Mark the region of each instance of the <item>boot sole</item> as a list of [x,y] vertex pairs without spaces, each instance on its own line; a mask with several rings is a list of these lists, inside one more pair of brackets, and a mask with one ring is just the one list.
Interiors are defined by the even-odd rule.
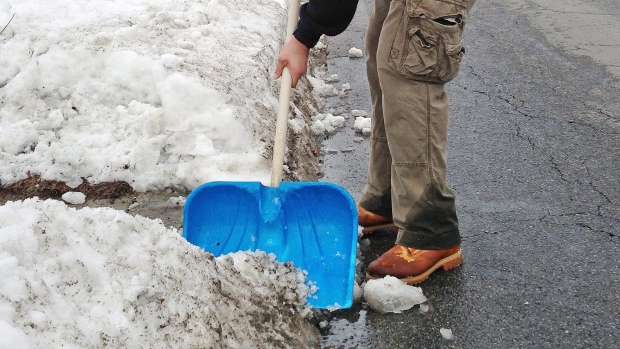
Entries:
[[[460,250],[454,254],[444,258],[440,260],[431,267],[426,271],[418,276],[414,276],[402,278],[399,279],[409,285],[415,285],[420,283],[428,279],[431,273],[432,273],[441,267],[445,271],[453,269],[461,265],[463,261],[462,250],[458,249]],[[366,274],[366,280],[378,279],[382,277],[374,276],[370,274]]]
[[387,224],[375,225],[376,226],[363,227],[362,232],[365,235],[371,234],[375,231],[383,229],[391,228],[397,232],[398,232],[398,227],[393,223],[385,223]]

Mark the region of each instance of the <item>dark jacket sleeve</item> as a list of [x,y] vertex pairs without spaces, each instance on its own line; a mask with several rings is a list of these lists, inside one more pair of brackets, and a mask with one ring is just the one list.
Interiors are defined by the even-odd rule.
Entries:
[[357,6],[358,0],[311,0],[300,7],[300,17],[298,25],[294,33],[295,38],[309,48],[314,47],[322,35],[334,36],[340,34],[346,29],[353,19]]

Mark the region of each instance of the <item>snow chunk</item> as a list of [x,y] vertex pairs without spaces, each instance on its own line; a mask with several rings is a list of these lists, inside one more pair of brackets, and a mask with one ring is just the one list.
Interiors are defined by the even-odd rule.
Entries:
[[441,335],[447,340],[454,340],[455,338],[454,334],[452,333],[451,329],[443,328],[441,328],[440,331]]
[[307,125],[305,121],[301,118],[296,118],[294,119],[290,119],[289,118],[288,123],[290,127],[295,134],[300,134],[303,130]]
[[354,284],[354,288],[353,297],[354,303],[356,303],[360,302],[363,296],[363,289],[356,283]]
[[364,296],[369,305],[375,310],[383,313],[388,312],[398,313],[409,309],[418,304],[424,303],[427,299],[423,294],[422,289],[418,287],[408,285],[404,282],[392,276],[387,276],[381,279],[368,280],[364,288]]
[[369,114],[365,111],[363,110],[359,110],[355,109],[351,111],[351,115],[353,115],[355,117],[365,117]]
[[359,58],[363,57],[363,52],[362,50],[355,47],[353,47],[349,49],[348,54],[350,58]]
[[335,116],[330,113],[326,114],[318,114],[312,117],[313,123],[311,127],[314,134],[318,135],[327,133],[328,134],[334,134],[337,130],[339,128],[343,127],[345,123],[345,118],[342,116]]
[[65,202],[76,205],[84,204],[85,202],[86,195],[80,192],[68,192],[64,194],[63,193],[62,198]]
[[307,79],[311,84],[313,88],[313,94],[317,95],[317,97],[324,97],[337,96],[338,92],[333,86],[325,82],[324,80],[307,75]]
[[371,131],[371,118],[367,118],[359,116],[355,118],[354,128],[355,132],[361,133],[364,135],[370,135]]
[[328,82],[338,82],[340,79],[338,75],[339,74],[331,74],[330,76],[325,79]]
[[166,206],[174,207],[175,206],[184,206],[184,205],[186,201],[186,197],[182,196],[177,196],[179,197],[171,197],[165,202]]

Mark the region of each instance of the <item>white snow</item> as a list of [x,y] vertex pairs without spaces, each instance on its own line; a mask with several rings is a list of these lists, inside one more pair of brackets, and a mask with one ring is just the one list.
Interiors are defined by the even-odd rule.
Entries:
[[404,282],[392,276],[387,276],[380,279],[375,279],[367,281],[364,288],[364,296],[370,307],[379,312],[385,313],[388,312],[399,313],[409,309],[418,304],[424,303],[427,300],[420,287],[410,286]]
[[85,203],[85,201],[86,195],[80,192],[68,192],[62,195],[62,199],[66,202],[71,204],[78,205]]
[[444,339],[449,340],[454,340],[455,338],[454,334],[453,334],[451,329],[444,328],[440,328],[440,332]]
[[338,75],[339,74],[332,74],[324,79],[326,80],[324,81],[329,82],[338,82],[340,79]]
[[371,130],[372,120],[371,118],[367,118],[362,116],[359,116],[355,118],[354,127],[355,132],[361,133],[366,136],[371,134]]
[[349,49],[348,54],[350,58],[359,58],[363,57],[363,52],[361,49],[354,47],[353,47]]
[[92,0],[24,1],[2,0],[0,4],[0,24],[2,28],[16,14],[0,37],[0,141],[0,181],[6,184],[25,178],[28,173],[39,174],[45,179],[68,181],[86,177],[90,183],[123,180],[139,191],[179,186],[191,189],[201,183],[214,180],[239,180],[268,181],[270,164],[263,155],[267,146],[261,139],[270,139],[278,101],[270,71],[282,41],[286,15],[286,0],[262,0],[253,2],[209,0],[204,2],[159,0]]
[[312,85],[314,94],[318,97],[322,97],[337,96],[339,93],[337,89],[331,85],[326,82],[325,80],[312,77],[313,76],[308,76],[308,79]]
[[355,117],[365,117],[369,114],[367,112],[363,110],[354,109],[352,110],[351,111],[351,115],[353,115]]
[[187,198],[183,196],[179,196],[177,197],[171,197],[166,201],[166,205],[169,206],[173,207],[176,206],[184,206],[186,199]]
[[75,210],[56,200],[29,199],[22,202],[10,202],[0,208],[0,344],[0,348],[57,348],[65,346],[85,348],[100,348],[105,346],[135,348],[206,347],[245,348],[271,340],[284,340],[272,326],[286,333],[293,331],[286,316],[272,316],[281,313],[302,317],[308,291],[302,272],[274,261],[274,257],[261,253],[238,253],[216,258],[185,241],[176,230],[165,228],[160,221],[152,220],[108,208],[86,208]]
[[324,113],[320,113],[312,117],[313,123],[311,126],[313,133],[317,135],[327,134],[328,135],[333,134],[345,125],[345,118],[342,116],[336,116],[330,113],[322,114]]

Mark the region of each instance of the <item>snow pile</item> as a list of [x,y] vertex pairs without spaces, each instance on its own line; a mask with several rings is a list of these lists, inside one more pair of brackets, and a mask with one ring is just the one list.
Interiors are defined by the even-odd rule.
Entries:
[[92,183],[107,181],[127,181],[138,191],[178,186],[190,188],[211,180],[269,180],[269,164],[265,157],[274,126],[277,105],[276,86],[267,67],[273,67],[282,40],[286,18],[286,0],[228,1],[152,0],[58,0],[4,1],[0,6],[0,22],[3,26],[15,15],[0,37],[0,169],[0,182],[6,184],[25,178],[29,172],[41,174],[42,178],[73,182],[85,177]]
[[418,304],[424,303],[427,300],[420,287],[410,286],[397,278],[390,276],[383,277],[385,278],[369,280],[364,287],[364,296],[370,307],[379,312],[383,313],[388,312],[398,313],[409,309]]
[[66,346],[84,348],[118,347],[131,348],[253,348],[258,343],[272,343],[276,346],[283,346],[290,341],[290,333],[299,333],[291,324],[309,311],[304,306],[308,290],[302,273],[291,266],[275,262],[273,257],[262,253],[238,253],[217,258],[186,242],[175,230],[166,228],[159,222],[107,208],[75,210],[58,201],[31,199],[21,202],[10,202],[0,208],[0,334],[0,348],[57,348]]

